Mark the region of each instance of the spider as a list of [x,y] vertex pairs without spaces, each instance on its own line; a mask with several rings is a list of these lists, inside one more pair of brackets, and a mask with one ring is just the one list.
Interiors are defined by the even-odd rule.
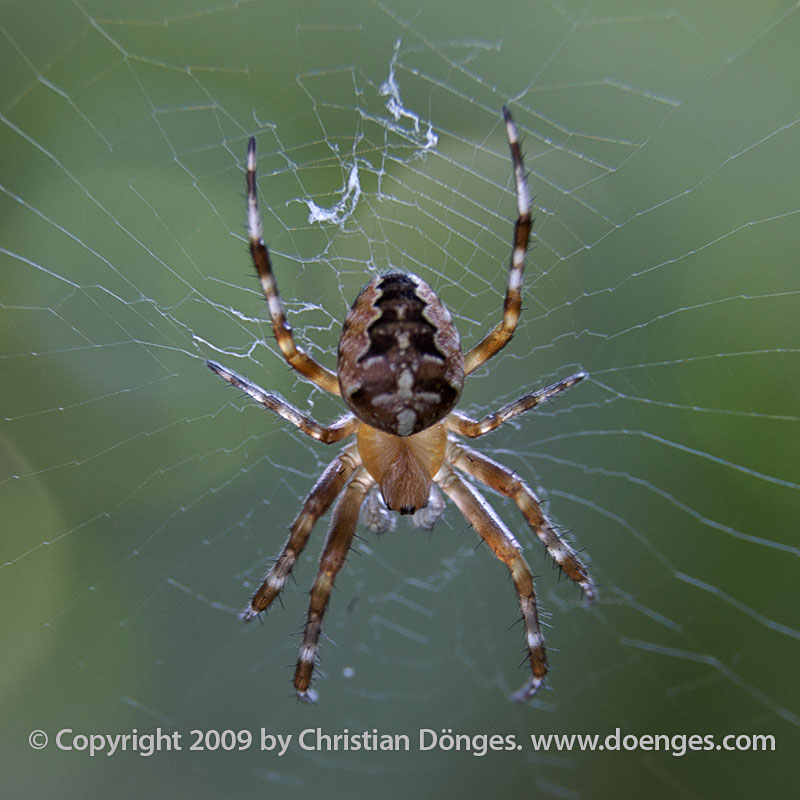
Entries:
[[514,335],[521,308],[521,284],[531,229],[530,199],[516,127],[508,108],[502,108],[511,153],[518,211],[502,318],[486,336],[463,355],[459,335],[447,309],[427,283],[414,274],[393,271],[375,276],[360,292],[346,316],[339,342],[336,373],[330,370],[297,347],[278,292],[257,203],[255,138],[249,139],[246,177],[250,252],[268,305],[277,344],[290,367],[328,393],[341,396],[350,411],[329,425],[320,424],[281,397],[211,360],[207,365],[212,371],[316,440],[328,445],[355,436],[322,472],[292,524],[287,541],[241,617],[247,622],[266,610],[280,594],[317,521],[336,502],[313,586],[294,677],[295,692],[302,700],[317,700],[312,686],[323,619],[335,578],[348,554],[362,507],[367,526],[378,533],[389,529],[393,512],[410,516],[419,527],[432,528],[445,506],[437,486],[451,499],[499,560],[508,567],[519,600],[531,677],[513,699],[523,701],[533,696],[544,680],[548,667],[531,572],[516,538],[464,474],[513,500],[558,567],[580,586],[589,602],[595,598],[594,584],[574,549],[559,535],[531,488],[509,469],[460,442],[458,437],[477,438],[496,430],[503,422],[533,409],[587,377],[583,371],[522,397],[477,421],[455,410],[465,378],[501,350]]

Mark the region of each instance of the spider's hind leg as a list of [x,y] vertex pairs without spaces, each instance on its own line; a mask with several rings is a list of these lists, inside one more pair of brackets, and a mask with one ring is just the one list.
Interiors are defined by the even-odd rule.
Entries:
[[535,594],[533,577],[529,567],[522,554],[519,543],[490,506],[474,488],[460,477],[451,467],[445,464],[436,476],[436,481],[454,502],[468,521],[501,561],[507,566],[516,589],[525,630],[526,643],[532,676],[522,689],[512,697],[517,701],[523,701],[533,696],[541,685],[548,670],[546,655]]
[[360,464],[354,445],[350,445],[328,465],[307,497],[300,512],[295,519],[291,527],[289,536],[279,555],[246,609],[240,614],[243,620],[248,621],[267,609],[282,590],[298,558],[306,544],[314,524],[327,510],[346,485]]
[[294,679],[295,688],[300,699],[314,701],[317,695],[310,687],[317,658],[319,638],[321,634],[323,618],[335,579],[345,561],[355,534],[360,510],[367,492],[374,482],[365,469],[361,468],[350,481],[336,504],[325,545],[320,560],[319,570],[311,591],[311,597]]
[[448,460],[458,469],[472,476],[500,494],[513,500],[558,567],[572,580],[580,586],[586,599],[590,602],[596,600],[596,588],[587,568],[573,547],[559,535],[555,526],[546,516],[536,495],[528,485],[507,468],[475,450],[464,446],[451,439],[448,444]]

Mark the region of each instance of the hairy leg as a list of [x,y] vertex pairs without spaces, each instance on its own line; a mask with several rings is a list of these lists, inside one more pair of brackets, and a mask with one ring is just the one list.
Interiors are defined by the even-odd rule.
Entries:
[[517,592],[524,625],[527,649],[532,676],[522,689],[514,695],[514,700],[523,701],[534,695],[543,681],[548,669],[546,656],[531,571],[522,554],[519,543],[489,505],[473,487],[465,481],[446,463],[437,474],[436,481],[442,489],[455,503],[465,517],[494,552],[495,556],[507,566]]
[[267,302],[277,343],[287,362],[297,371],[326,391],[336,395],[340,393],[338,379],[335,373],[318,363],[295,344],[291,328],[287,321],[273,272],[268,249],[263,240],[262,222],[258,207],[256,181],[256,142],[253,136],[248,145],[246,182],[247,186],[248,226],[251,255]]
[[361,506],[368,491],[375,482],[362,467],[352,479],[337,502],[320,561],[319,570],[311,590],[310,603],[294,679],[294,684],[299,697],[305,700],[314,701],[317,695],[310,687],[316,662],[323,618],[336,576],[346,560],[356,530]]
[[513,165],[518,213],[518,217],[515,223],[510,269],[501,321],[477,344],[466,353],[464,359],[465,373],[469,374],[479,367],[499,351],[513,336],[520,315],[521,303],[521,287],[532,222],[530,210],[531,200],[526,178],[516,127],[509,110],[504,107],[503,113]]
[[513,500],[525,517],[528,523],[556,563],[570,579],[578,584],[589,601],[593,601],[596,597],[595,587],[586,568],[571,545],[559,536],[552,522],[547,519],[535,494],[529,486],[505,467],[480,453],[451,440],[448,444],[448,461],[457,468],[469,474],[497,492]]
[[502,424],[510,419],[535,408],[539,405],[576,384],[588,376],[586,372],[580,372],[549,386],[524,396],[504,406],[497,411],[485,416],[479,420],[475,420],[459,412],[453,412],[447,419],[447,427],[455,433],[471,438],[476,438],[484,435],[496,429]]
[[242,613],[242,619],[248,621],[267,609],[283,588],[298,558],[306,544],[314,524],[327,510],[335,499],[342,491],[361,463],[354,445],[350,445],[328,465],[308,495],[300,512],[292,524],[288,538],[275,562],[258,590],[252,598],[250,604]]
[[214,361],[208,361],[207,366],[214,372],[232,385],[236,387],[267,408],[293,424],[308,436],[327,444],[338,442],[355,432],[358,422],[352,414],[347,414],[328,426],[323,426],[275,393],[268,392],[246,378]]

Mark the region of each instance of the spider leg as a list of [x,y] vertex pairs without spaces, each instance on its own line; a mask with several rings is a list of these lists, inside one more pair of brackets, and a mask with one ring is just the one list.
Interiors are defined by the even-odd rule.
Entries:
[[568,577],[580,586],[585,596],[590,602],[596,599],[595,587],[586,567],[581,561],[576,552],[566,541],[559,536],[552,522],[547,519],[533,490],[523,481],[515,476],[510,470],[475,450],[463,446],[451,439],[448,443],[447,459],[453,466],[475,478],[504,496],[513,500],[552,558]]
[[554,384],[524,396],[508,404],[479,420],[475,420],[459,412],[452,412],[446,420],[448,428],[455,433],[471,438],[477,438],[494,430],[502,424],[512,418],[535,408],[542,403],[547,401],[564,390],[568,389],[587,377],[587,373],[579,372]]
[[290,575],[296,561],[306,544],[314,524],[327,510],[336,497],[340,494],[361,463],[354,445],[349,445],[326,468],[306,498],[302,508],[292,524],[288,538],[275,562],[248,606],[241,614],[243,621],[249,621],[265,610],[279,594]]
[[294,679],[294,684],[298,695],[302,700],[314,701],[317,695],[310,687],[317,658],[318,644],[324,615],[337,573],[343,566],[356,530],[361,506],[367,493],[374,481],[363,467],[354,476],[336,504],[320,561],[319,570],[311,590],[311,597]]
[[478,343],[467,352],[464,357],[465,374],[470,374],[498,352],[513,336],[520,315],[521,303],[521,288],[526,256],[532,224],[530,209],[531,201],[518,140],[517,130],[509,110],[504,106],[503,113],[513,165],[518,213],[518,217],[515,223],[513,244],[508,282],[504,303],[502,320]]
[[478,491],[469,484],[445,463],[438,472],[435,480],[446,494],[452,499],[468,521],[492,550],[497,558],[505,564],[509,570],[517,592],[524,626],[532,677],[524,687],[512,697],[516,700],[523,701],[533,696],[543,681],[548,669],[543,636],[540,624],[532,574],[522,554],[519,543]]
[[358,422],[352,414],[347,414],[328,426],[323,426],[275,393],[268,392],[246,378],[214,361],[208,361],[207,366],[214,372],[264,406],[293,424],[308,436],[327,444],[338,442],[355,432]]
[[248,226],[250,248],[253,262],[258,274],[268,306],[277,343],[286,360],[291,367],[329,393],[340,395],[338,379],[335,373],[317,362],[295,344],[291,328],[287,321],[273,272],[268,249],[263,240],[262,222],[258,207],[256,181],[256,145],[255,138],[251,137],[248,144],[246,181],[247,186]]

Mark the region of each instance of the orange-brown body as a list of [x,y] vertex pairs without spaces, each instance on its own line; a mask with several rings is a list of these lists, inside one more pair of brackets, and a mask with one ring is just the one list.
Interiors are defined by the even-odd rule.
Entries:
[[513,500],[558,567],[580,586],[588,600],[595,599],[595,586],[579,556],[548,519],[532,489],[511,470],[459,442],[458,436],[478,438],[584,380],[584,371],[524,396],[477,420],[454,410],[465,378],[498,353],[513,336],[520,314],[522,280],[531,228],[530,198],[515,124],[508,108],[502,109],[512,159],[518,212],[501,320],[464,355],[452,317],[431,288],[418,275],[390,272],[373,278],[359,294],[345,320],[339,344],[337,372],[322,365],[296,345],[280,299],[262,229],[256,194],[256,142],[250,138],[247,156],[248,227],[251,253],[269,309],[276,341],[289,366],[326,392],[342,396],[351,412],[324,426],[284,399],[214,361],[207,362],[210,370],[316,440],[330,445],[356,435],[320,475],[291,526],[286,543],[241,617],[248,621],[267,609],[283,590],[317,520],[333,505],[333,514],[312,591],[293,683],[300,698],[311,701],[317,697],[311,685],[315,669],[322,623],[336,576],[350,551],[362,508],[367,528],[378,534],[391,528],[391,513],[412,514],[413,525],[430,530],[445,508],[440,491],[449,496],[488,547],[508,567],[519,601],[532,677],[514,697],[523,702],[535,695],[547,672],[547,660],[531,572],[516,538],[464,474]]
[[364,467],[377,482],[387,508],[403,514],[413,513],[418,509],[427,506],[432,480],[444,461],[447,442],[447,431],[444,423],[439,423],[411,436],[402,437],[387,433],[363,424],[359,425],[357,433],[357,445]]
[[339,344],[337,373],[342,397],[359,420],[357,439],[359,453],[366,469],[378,484],[387,507],[402,514],[410,514],[427,505],[432,480],[444,460],[447,435],[442,420],[449,414],[459,399],[464,379],[464,365],[459,336],[448,311],[427,283],[414,274],[392,272],[373,278],[358,295],[345,319]]

